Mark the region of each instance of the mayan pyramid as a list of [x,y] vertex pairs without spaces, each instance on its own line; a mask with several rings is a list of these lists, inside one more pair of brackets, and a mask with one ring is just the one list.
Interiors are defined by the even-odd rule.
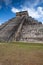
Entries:
[[29,16],[27,11],[21,11],[23,12],[18,12],[16,13],[16,17],[11,19],[5,23],[3,23],[0,27],[0,43],[2,41],[3,42],[7,42],[16,41],[20,41],[33,42],[43,42],[43,26],[41,22],[39,22],[30,16]]

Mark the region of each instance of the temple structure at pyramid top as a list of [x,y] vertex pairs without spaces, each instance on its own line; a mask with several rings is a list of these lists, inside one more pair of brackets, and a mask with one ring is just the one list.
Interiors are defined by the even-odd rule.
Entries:
[[27,11],[22,11],[20,12],[16,12],[16,16],[29,16]]

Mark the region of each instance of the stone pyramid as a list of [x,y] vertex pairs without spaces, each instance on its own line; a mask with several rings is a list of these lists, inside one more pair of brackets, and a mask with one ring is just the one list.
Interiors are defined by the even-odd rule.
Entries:
[[7,22],[1,25],[0,28],[0,42],[5,42],[18,41],[22,41],[26,42],[24,41],[29,42],[43,42],[43,26],[41,22],[39,22],[33,18],[29,16],[27,11],[21,11],[23,12],[18,12],[16,13],[16,17],[11,19]]

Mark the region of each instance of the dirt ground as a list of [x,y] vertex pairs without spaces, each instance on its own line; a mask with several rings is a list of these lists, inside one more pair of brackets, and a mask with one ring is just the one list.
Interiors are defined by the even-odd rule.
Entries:
[[0,65],[43,65],[43,44],[27,44],[23,43],[25,44],[0,44]]

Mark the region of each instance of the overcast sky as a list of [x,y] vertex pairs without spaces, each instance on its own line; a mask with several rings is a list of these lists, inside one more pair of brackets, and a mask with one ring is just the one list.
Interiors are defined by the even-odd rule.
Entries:
[[1,24],[16,16],[16,14],[15,13],[20,11],[24,11],[27,10],[29,15],[36,19],[37,20],[42,22],[43,24],[43,0],[0,0],[0,24]]

